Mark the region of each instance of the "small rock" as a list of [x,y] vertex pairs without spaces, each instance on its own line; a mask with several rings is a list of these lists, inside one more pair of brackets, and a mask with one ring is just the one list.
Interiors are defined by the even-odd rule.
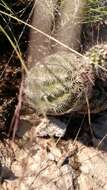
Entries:
[[80,170],[81,172],[79,177],[78,178],[79,190],[87,189],[88,190],[92,190],[90,189],[97,190],[106,190],[107,188],[107,153],[104,153],[93,148],[87,147],[83,145],[82,150],[81,152],[81,149],[78,153],[78,161],[79,161],[81,165],[80,166]]
[[66,131],[67,125],[63,122],[58,119],[54,118],[52,118],[49,120],[45,118],[46,119],[43,119],[41,123],[36,127],[36,136],[42,137],[51,136],[49,137],[53,136],[58,137],[63,137]]

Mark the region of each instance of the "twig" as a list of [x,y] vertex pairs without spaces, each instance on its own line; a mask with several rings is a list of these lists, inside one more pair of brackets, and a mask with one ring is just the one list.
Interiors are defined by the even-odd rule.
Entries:
[[10,125],[9,132],[9,136],[13,128],[12,136],[12,140],[14,140],[16,132],[18,127],[20,115],[21,105],[22,107],[22,101],[23,87],[23,79],[21,82],[19,93],[18,99],[18,103],[15,109],[15,111]]

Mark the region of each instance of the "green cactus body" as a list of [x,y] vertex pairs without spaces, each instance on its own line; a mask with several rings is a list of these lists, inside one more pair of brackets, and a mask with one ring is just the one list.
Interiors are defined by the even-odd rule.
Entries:
[[[89,103],[90,103],[90,112],[93,113],[97,113],[102,111],[106,109],[107,109],[107,45],[105,44],[100,44],[93,47],[87,52],[86,52],[85,56],[87,56],[90,60],[91,65],[93,66],[93,70],[95,77],[95,83],[92,90],[92,96]],[[87,106],[83,106],[82,111],[84,112],[86,107]]]
[[[35,65],[35,66],[31,68],[26,79],[26,93],[29,98],[30,99],[32,104],[36,109],[39,113],[46,114],[58,115],[66,113],[73,111],[81,110],[82,105],[86,102],[85,95],[86,92],[90,98],[91,96],[92,88],[94,79],[94,75],[93,73],[91,64],[89,64],[89,60],[83,57],[80,57],[72,53],[61,51],[63,52],[58,52],[49,56],[48,56],[36,64]],[[92,81],[89,80],[91,78]]]
[[90,63],[92,64],[95,71],[94,70],[96,77],[97,78],[98,78],[104,81],[107,81],[107,45],[105,44],[99,44],[101,45],[97,45],[93,47],[87,52],[86,52],[85,56],[86,56],[90,59]]
[[82,57],[70,52],[61,51],[46,57],[36,64],[30,70],[26,79],[26,93],[30,100],[32,104],[40,114],[44,114],[59,115],[76,111],[83,113],[88,111],[87,110],[86,95],[88,99],[90,107],[90,112],[95,113],[99,112],[107,108],[107,45],[101,44],[102,45],[97,45],[93,47]]

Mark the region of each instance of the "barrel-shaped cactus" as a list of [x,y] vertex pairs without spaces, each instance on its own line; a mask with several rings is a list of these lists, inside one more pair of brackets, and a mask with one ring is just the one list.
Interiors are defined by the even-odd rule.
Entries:
[[86,100],[85,98],[86,94],[90,97],[91,97],[92,88],[94,81],[94,75],[91,64],[89,64],[89,59],[84,57],[80,57],[73,53],[65,52],[61,51],[63,52],[58,52],[49,56],[48,56],[39,62],[35,64],[35,66],[31,68],[26,79],[26,93],[29,98],[31,101],[32,105],[36,108],[37,112],[44,114],[52,114],[56,115],[61,114],[68,113],[71,111],[76,111],[81,110],[83,104],[85,104]]
[[92,112],[96,112],[98,106],[102,111],[105,106],[104,102],[107,98],[106,91],[107,91],[106,84],[107,74],[106,76],[107,60],[107,45],[97,45],[92,48],[83,56],[79,56],[73,53],[61,51],[46,57],[39,62],[35,64],[35,66],[30,69],[28,75],[26,79],[26,93],[29,99],[32,104],[36,109],[38,113],[47,114],[59,115],[61,114],[68,113],[76,111],[81,112],[87,111],[87,103],[86,99],[88,99],[90,105],[90,109]]
[[107,81],[107,44],[99,44],[101,45],[97,45],[93,47],[87,52],[86,52],[85,56],[86,56],[90,59],[90,63],[92,64],[95,71],[94,70],[96,77],[97,78],[98,78],[102,80]]
[[[93,47],[87,52],[86,52],[85,56],[89,57],[90,61],[90,63],[93,67],[94,76],[95,78],[95,82],[92,91],[92,96],[89,102],[90,106],[90,112],[95,113],[101,112],[102,111],[106,109],[107,109],[107,45],[105,44],[101,44]],[[82,111],[84,112],[86,110],[86,106],[83,106]]]

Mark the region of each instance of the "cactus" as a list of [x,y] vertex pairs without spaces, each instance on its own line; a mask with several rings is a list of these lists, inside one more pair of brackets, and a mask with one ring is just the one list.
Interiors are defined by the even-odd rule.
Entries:
[[[93,47],[88,51],[87,51],[85,55],[90,58],[90,63],[93,67],[93,71],[95,74],[94,73],[95,79],[95,83],[92,90],[92,96],[89,103],[90,103],[90,112],[93,113],[97,113],[102,111],[106,109],[107,109],[107,45],[105,44],[101,44]],[[86,111],[86,106],[83,106],[82,110],[83,112]]]
[[[35,65],[35,66],[31,68],[26,79],[26,93],[27,95],[30,99],[33,105],[39,113],[46,114],[50,114],[57,115],[67,113],[74,111],[81,110],[82,105],[86,102],[85,97],[85,93],[87,93],[89,98],[90,96],[91,98],[91,93],[94,80],[94,75],[91,64],[89,64],[89,60],[87,58],[81,57],[78,56],[73,53],[65,52],[61,51],[63,52],[58,52],[49,56],[48,56],[36,64]],[[93,81],[90,81],[90,77],[91,79]]]
[[89,100],[91,112],[99,112],[107,107],[105,103],[107,100],[107,88],[106,81],[107,75],[106,77],[107,57],[107,45],[96,45],[89,50],[82,58],[73,53],[65,52],[64,51],[56,53],[46,57],[32,67],[29,72],[25,82],[26,88],[25,92],[31,103],[36,109],[39,114],[44,114],[59,115],[76,111],[81,112],[87,112],[86,99],[86,94]]
[[89,57],[90,61],[94,68],[96,76],[96,78],[98,78],[104,81],[107,81],[107,44],[99,44],[101,45],[97,45],[91,48],[86,54],[87,57]]
[[[85,0],[77,0],[79,1],[71,0],[61,0],[63,1],[58,1],[59,3],[58,12],[56,21],[55,26],[54,37],[60,41],[76,50],[78,50],[80,49],[81,33],[82,24],[85,19],[85,10],[87,6],[87,1]],[[62,46],[56,43],[52,43],[54,44],[53,48],[54,52],[61,51],[65,50],[66,49]]]

